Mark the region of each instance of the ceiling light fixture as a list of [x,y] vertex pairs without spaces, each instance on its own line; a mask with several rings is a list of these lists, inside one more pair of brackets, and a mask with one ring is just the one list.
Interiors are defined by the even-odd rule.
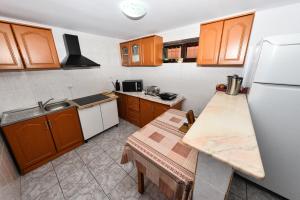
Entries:
[[125,14],[124,15],[131,19],[136,20],[138,20],[142,18],[146,15],[147,11],[146,12],[146,7],[145,3],[139,0],[126,0],[122,2],[121,1],[120,7],[121,11]]

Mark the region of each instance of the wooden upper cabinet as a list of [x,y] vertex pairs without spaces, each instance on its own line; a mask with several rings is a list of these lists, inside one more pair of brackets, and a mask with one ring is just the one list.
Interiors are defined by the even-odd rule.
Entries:
[[163,46],[162,37],[156,36],[153,36],[144,38],[141,39],[142,55],[142,65],[145,66],[157,66],[162,64],[162,52]]
[[120,43],[120,47],[122,63],[123,66],[158,66],[162,64],[162,59],[163,41],[162,37],[155,35],[147,37],[146,37],[122,43]]
[[51,30],[47,29],[12,24],[12,28],[19,46],[26,68],[30,69],[53,68],[60,68],[60,64],[59,62],[55,45]]
[[218,63],[219,53],[221,43],[223,26],[224,22],[223,21],[219,21],[217,22],[201,25],[201,27],[199,39],[199,46],[198,50],[197,63],[201,65],[214,65]]
[[14,155],[19,166],[22,172],[26,168],[31,166],[41,161],[42,161],[56,153],[54,142],[45,116],[43,116],[11,125],[3,127],[4,133]]
[[131,54],[130,61],[130,65],[135,66],[141,65],[142,63],[142,55],[141,44],[141,40],[139,39],[137,40],[131,41],[130,44],[130,56]]
[[253,15],[249,15],[226,20],[224,24],[222,40],[219,59],[219,64],[230,65],[242,65],[244,62],[246,54],[252,26],[254,15],[252,14]]
[[130,64],[130,57],[131,59],[130,50],[130,43],[128,42],[126,43],[122,43],[120,44],[121,58],[122,66],[129,66]]
[[7,23],[1,23],[0,21],[0,70],[5,69],[23,69],[22,59],[21,58],[14,38],[13,33],[11,29],[11,25]]
[[47,115],[48,120],[52,133],[55,143],[57,151],[59,152],[72,146],[79,143],[83,142],[83,136],[79,119],[77,111],[74,107],[69,109]]

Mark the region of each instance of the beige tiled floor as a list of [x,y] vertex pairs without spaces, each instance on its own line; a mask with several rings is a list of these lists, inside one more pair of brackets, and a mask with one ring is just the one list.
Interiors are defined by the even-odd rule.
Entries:
[[[149,181],[145,180],[145,192],[142,196],[137,192],[136,171],[132,164],[121,165],[120,161],[124,143],[129,135],[139,128],[125,121],[121,120],[119,127],[114,127],[104,132],[93,138],[87,143],[47,164],[21,177],[21,192],[22,200],[33,200],[37,199],[44,200],[62,200],[64,199],[91,200],[156,200],[165,199],[163,195],[159,192],[157,187]],[[232,200],[274,200],[278,198],[273,195],[265,192],[256,188],[241,178],[236,176],[231,187],[229,199]]]

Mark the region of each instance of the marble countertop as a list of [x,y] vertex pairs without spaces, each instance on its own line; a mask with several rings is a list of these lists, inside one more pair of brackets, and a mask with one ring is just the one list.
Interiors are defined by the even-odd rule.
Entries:
[[130,92],[116,91],[116,93],[126,94],[127,95],[136,97],[147,100],[159,103],[170,106],[171,107],[184,100],[184,97],[181,95],[176,95],[178,96],[174,99],[169,101],[170,100],[163,100],[159,97],[157,96],[145,95],[144,92]]
[[228,95],[223,92],[217,92],[208,104],[184,137],[183,142],[202,152],[207,154],[231,166],[236,170],[259,179],[263,178],[265,174],[253,126],[247,101],[246,95],[242,94],[235,96]]

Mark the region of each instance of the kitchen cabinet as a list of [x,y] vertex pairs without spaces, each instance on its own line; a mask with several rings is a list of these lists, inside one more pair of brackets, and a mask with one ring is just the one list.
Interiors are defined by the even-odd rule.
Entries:
[[47,122],[46,116],[36,118],[32,119],[4,127],[3,130],[6,138],[10,146],[16,160],[21,170],[31,166],[52,156],[56,154],[55,146],[49,126]]
[[61,155],[82,144],[83,140],[80,124],[75,106],[64,110],[51,113],[47,115],[23,121],[2,127],[3,132],[6,139],[20,170],[21,174],[28,172]]
[[154,35],[122,43],[120,43],[120,47],[122,63],[123,66],[158,66],[162,64],[162,56],[163,42],[162,37]]
[[77,111],[75,107],[59,112],[52,113],[47,116],[49,125],[51,129],[56,148],[59,152],[74,145],[83,141],[83,136],[81,130],[80,122],[78,116]]
[[84,138],[86,140],[96,135],[109,128],[118,124],[119,122],[117,100],[114,99],[114,100],[106,102],[99,104],[97,104],[87,108],[83,108],[78,110],[80,120],[83,132]]
[[101,112],[99,105],[95,105],[89,108],[81,109],[78,111],[82,128],[83,134],[84,134],[84,138],[85,140],[103,131],[104,130],[102,117]]
[[118,95],[118,110],[120,118],[124,119],[136,125],[137,126],[142,127],[147,124],[160,115],[169,109],[172,108],[176,109],[181,110],[182,102],[182,101],[179,102],[173,106],[171,106],[159,103],[141,98],[117,92],[116,93],[117,97]]
[[21,57],[19,53],[18,49],[10,24],[0,22],[0,70],[9,70],[24,69]]
[[248,43],[250,36],[254,15],[249,15],[241,17],[226,20],[224,23],[223,33],[219,59],[219,64],[226,65],[242,65],[244,62],[248,45]]
[[119,118],[117,112],[118,114],[117,101],[115,100],[100,104],[101,112],[103,121],[103,125],[104,129],[105,130],[117,124],[119,124]]
[[60,64],[58,58],[51,30],[49,29],[39,28],[22,25],[11,24],[17,42],[19,46],[22,57],[23,57],[24,63],[27,69],[56,68],[60,68]]
[[124,95],[120,93],[117,93],[118,98],[117,101],[118,111],[119,117],[125,119],[126,117],[126,99],[127,95]]
[[131,41],[130,44],[130,62],[131,66],[136,66],[141,65],[142,61],[141,62],[142,57],[141,42],[141,40],[139,39],[137,40]]
[[199,41],[199,47],[197,61],[198,65],[216,65],[214,66],[223,65],[243,65],[246,55],[249,40],[253,22],[254,18],[254,14],[247,14],[247,15],[235,17],[206,24],[202,24],[201,27]]
[[120,46],[121,56],[122,66],[129,66],[130,64],[130,60],[131,56],[130,51],[130,43],[128,42],[126,43],[121,43]]
[[207,65],[214,65],[218,63],[220,45],[221,43],[222,34],[223,26],[224,21],[218,21],[220,22],[216,22],[208,24],[201,25],[201,28],[199,40],[199,47],[197,60],[198,64]]

